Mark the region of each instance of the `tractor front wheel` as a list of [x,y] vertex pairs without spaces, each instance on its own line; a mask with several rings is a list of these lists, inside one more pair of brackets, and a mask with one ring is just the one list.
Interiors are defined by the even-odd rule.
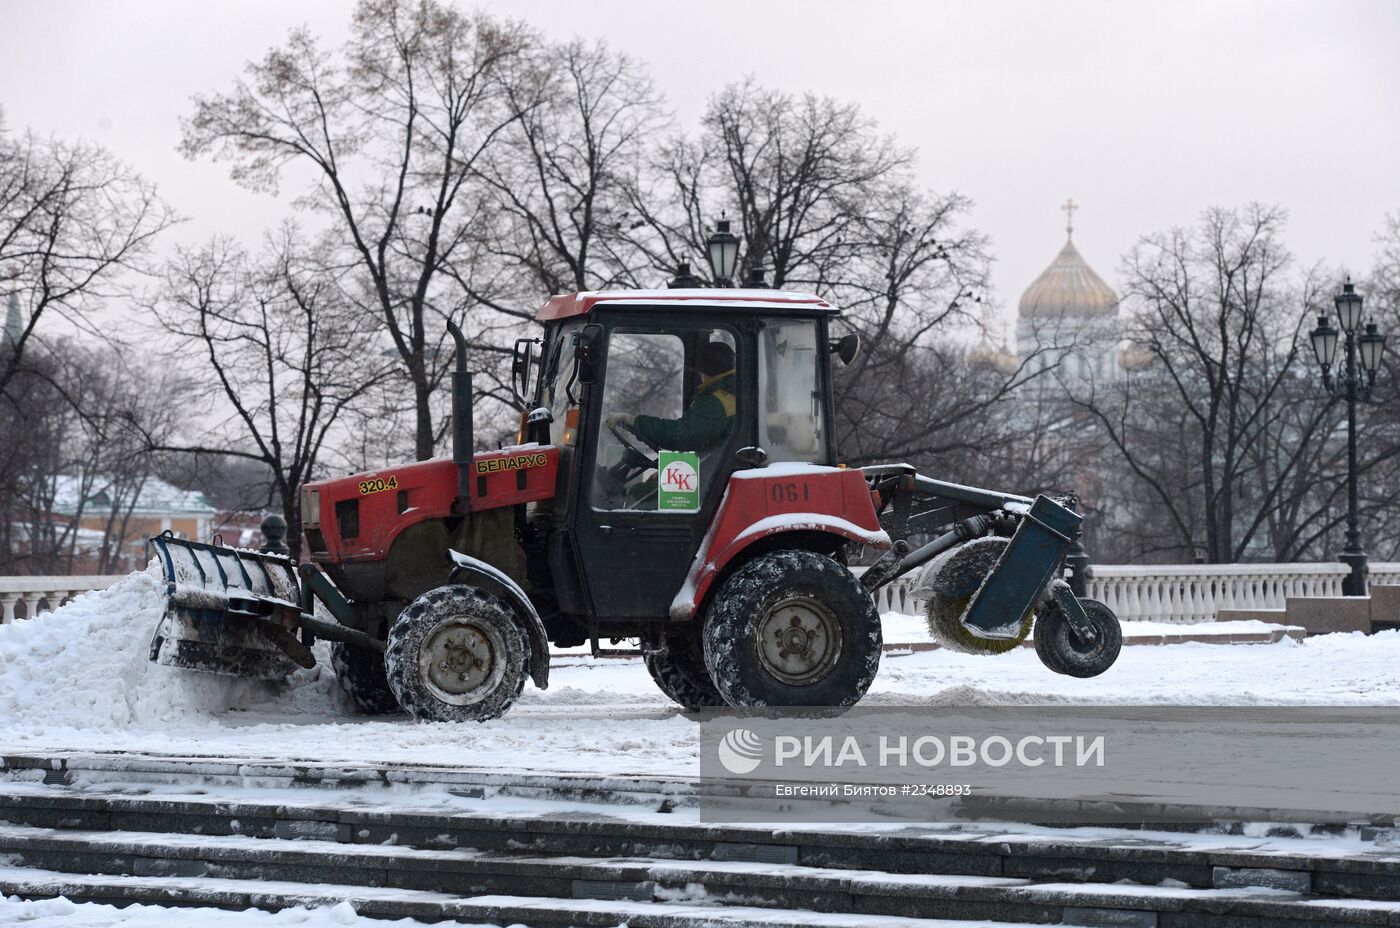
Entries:
[[704,660],[701,628],[694,622],[687,622],[665,633],[665,650],[643,652],[644,663],[653,680],[664,694],[687,710],[722,707],[726,704],[710,677]]
[[882,642],[880,619],[871,595],[848,569],[830,557],[804,550],[786,550],[759,556],[734,572],[718,590],[708,610],[704,630],[704,653],[711,680],[728,705],[738,707],[789,706],[848,707],[861,700],[878,671]]
[[385,673],[384,658],[378,652],[337,641],[330,644],[331,662],[337,681],[361,712],[372,715],[380,715],[399,711],[399,704],[390,688]]
[[455,584],[430,590],[413,601],[391,625],[384,662],[389,686],[402,708],[421,721],[483,721],[499,717],[508,710],[522,690],[528,667],[527,637],[511,609],[496,595],[472,587]]

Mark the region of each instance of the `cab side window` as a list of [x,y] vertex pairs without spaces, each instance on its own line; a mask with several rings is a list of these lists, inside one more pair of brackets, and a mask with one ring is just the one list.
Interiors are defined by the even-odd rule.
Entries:
[[550,411],[552,419],[550,426],[550,443],[557,447],[565,445],[565,432],[577,427],[569,422],[570,411],[577,409],[580,388],[576,380],[576,361],[573,346],[573,339],[579,329],[578,325],[561,329],[547,346],[541,360],[541,401]]
[[769,321],[759,333],[758,379],[759,383],[758,442],[773,462],[789,461],[825,463],[827,441],[824,403],[820,377],[817,322],[810,320]]

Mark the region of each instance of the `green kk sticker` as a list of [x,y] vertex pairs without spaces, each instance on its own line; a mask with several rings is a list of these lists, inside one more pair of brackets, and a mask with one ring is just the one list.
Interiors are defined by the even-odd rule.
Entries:
[[694,511],[699,509],[699,461],[697,452],[680,452],[660,451],[658,458],[659,487],[658,506],[659,510],[671,510]]

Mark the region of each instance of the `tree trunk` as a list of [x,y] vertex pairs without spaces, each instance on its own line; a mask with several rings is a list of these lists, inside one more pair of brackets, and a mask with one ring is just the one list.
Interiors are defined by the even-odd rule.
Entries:
[[418,461],[428,460],[433,457],[435,444],[430,405],[431,391],[426,378],[414,377],[414,388],[416,422],[415,441],[415,456]]

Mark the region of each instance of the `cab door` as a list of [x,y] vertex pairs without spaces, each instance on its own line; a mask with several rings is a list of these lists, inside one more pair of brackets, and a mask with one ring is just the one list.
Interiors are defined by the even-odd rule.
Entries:
[[[666,314],[632,309],[603,318],[606,345],[598,383],[592,385],[572,529],[592,614],[600,620],[664,619],[687,574],[732,473],[737,466],[735,450],[752,442],[752,347],[738,323],[688,313]],[[728,372],[713,370],[715,356],[722,358],[727,348],[735,366]],[[617,416],[635,417],[631,428],[608,421]]]

